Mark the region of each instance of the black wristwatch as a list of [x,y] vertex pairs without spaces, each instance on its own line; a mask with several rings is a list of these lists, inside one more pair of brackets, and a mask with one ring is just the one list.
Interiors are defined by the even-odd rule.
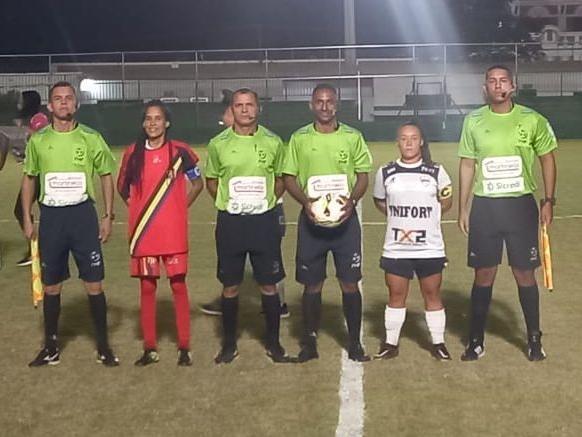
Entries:
[[100,218],[105,219],[109,218],[111,221],[115,220],[115,213],[111,212],[113,213],[106,213]]
[[541,207],[542,206],[546,203],[550,203],[553,206],[557,205],[556,204],[556,198],[554,197],[545,197],[540,200]]

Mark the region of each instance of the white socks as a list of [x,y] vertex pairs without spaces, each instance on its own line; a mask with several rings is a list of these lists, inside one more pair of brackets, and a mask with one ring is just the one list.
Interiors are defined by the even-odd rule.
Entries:
[[406,308],[392,308],[387,305],[385,309],[385,319],[386,339],[386,343],[391,344],[389,345],[397,346],[399,341],[400,333],[406,317]]
[[437,344],[444,343],[444,337],[446,321],[446,317],[444,307],[443,309],[434,311],[425,311],[425,317],[428,328],[431,335],[433,344]]

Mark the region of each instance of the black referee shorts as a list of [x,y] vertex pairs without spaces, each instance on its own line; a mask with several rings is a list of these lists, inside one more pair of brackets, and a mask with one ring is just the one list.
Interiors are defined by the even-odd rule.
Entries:
[[285,277],[281,251],[281,232],[279,222],[279,215],[274,207],[265,213],[256,215],[236,215],[223,211],[218,211],[215,235],[218,261],[217,272],[217,279],[226,287],[237,285],[241,283],[244,277],[245,262],[248,253],[252,267],[255,280],[261,285],[274,285]]
[[104,264],[99,237],[99,223],[93,202],[87,201],[77,205],[60,207],[50,207],[40,204],[39,237],[39,245],[42,283],[46,285],[55,285],[62,282],[70,277],[68,262],[70,252],[72,252],[79,274],[79,278],[86,282],[98,282],[104,280]]
[[501,263],[504,242],[506,247],[509,265],[522,270],[531,270],[540,266],[539,246],[538,239],[539,214],[536,202],[532,194],[511,198],[491,198],[475,196],[472,203],[469,226],[468,253],[468,265],[473,268],[492,267]]
[[355,211],[350,218],[336,228],[327,228],[316,225],[310,221],[302,210],[299,216],[298,225],[298,235],[296,255],[296,280],[303,285],[312,285],[323,281],[326,277],[327,254],[331,251],[333,255],[337,278],[343,282],[356,283],[362,278],[361,269],[361,231],[359,219]]

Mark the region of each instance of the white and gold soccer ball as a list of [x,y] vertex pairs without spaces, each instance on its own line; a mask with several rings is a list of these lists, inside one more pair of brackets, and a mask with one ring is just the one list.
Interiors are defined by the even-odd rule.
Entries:
[[328,193],[319,197],[319,198],[312,203],[312,211],[315,217],[316,224],[320,226],[332,228],[341,224],[340,219],[343,213],[342,209],[346,204],[347,201],[345,197],[339,194]]

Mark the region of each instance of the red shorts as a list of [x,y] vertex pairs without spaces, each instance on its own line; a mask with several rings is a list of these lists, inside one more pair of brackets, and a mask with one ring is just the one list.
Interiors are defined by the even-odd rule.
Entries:
[[149,277],[160,278],[160,259],[162,260],[166,271],[167,278],[186,274],[188,267],[188,253],[179,253],[181,254],[155,256],[131,257],[130,264],[130,273],[132,277]]

